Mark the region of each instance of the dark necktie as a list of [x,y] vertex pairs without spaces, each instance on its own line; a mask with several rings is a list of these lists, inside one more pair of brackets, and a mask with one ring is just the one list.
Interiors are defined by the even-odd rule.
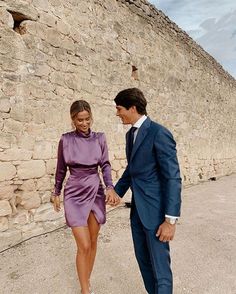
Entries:
[[129,142],[129,155],[128,160],[130,160],[131,155],[134,142],[134,133],[137,128],[138,127],[131,127],[130,131]]

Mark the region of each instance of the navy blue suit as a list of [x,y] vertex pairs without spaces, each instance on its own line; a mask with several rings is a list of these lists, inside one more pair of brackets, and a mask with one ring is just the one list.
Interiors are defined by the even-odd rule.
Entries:
[[159,225],[163,223],[165,215],[176,216],[180,216],[181,196],[181,181],[179,167],[176,152],[176,145],[172,135],[167,129],[147,118],[140,127],[130,156],[129,147],[130,130],[126,135],[126,152],[128,164],[122,176],[116,185],[115,190],[120,197],[123,197],[127,190],[131,187],[132,195],[131,222],[132,235],[134,244],[135,254],[137,259],[147,292],[150,294],[171,294],[173,290],[172,279],[172,274],[170,266],[169,243],[160,242],[156,235]]

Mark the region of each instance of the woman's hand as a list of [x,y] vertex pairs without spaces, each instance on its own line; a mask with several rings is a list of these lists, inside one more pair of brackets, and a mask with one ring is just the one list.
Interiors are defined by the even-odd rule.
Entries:
[[51,196],[51,201],[53,204],[54,209],[57,213],[58,212],[61,210],[60,200],[60,197],[56,195],[52,195],[54,196]]
[[109,188],[108,190],[107,188],[106,195],[106,203],[112,206],[115,206],[119,204],[120,202],[120,198],[113,188]]

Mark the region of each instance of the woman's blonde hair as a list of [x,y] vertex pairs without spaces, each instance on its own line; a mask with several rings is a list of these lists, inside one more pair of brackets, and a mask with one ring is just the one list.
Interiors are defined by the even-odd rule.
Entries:
[[78,100],[73,102],[70,108],[70,114],[72,121],[78,113],[83,111],[87,111],[89,114],[92,120],[92,115],[91,108],[88,102],[84,100]]

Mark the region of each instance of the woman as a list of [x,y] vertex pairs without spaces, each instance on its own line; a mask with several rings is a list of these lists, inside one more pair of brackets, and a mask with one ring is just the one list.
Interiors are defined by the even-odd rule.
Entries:
[[106,188],[109,189],[109,195],[108,204],[118,205],[119,199],[114,192],[111,174],[111,168],[108,156],[108,151],[104,133],[98,133],[91,131],[90,127],[92,120],[92,115],[90,106],[85,100],[78,100],[71,105],[70,112],[71,118],[75,128],[75,131],[63,134],[59,142],[57,166],[55,178],[55,188],[52,201],[56,211],[60,211],[60,200],[59,198],[66,173],[68,167],[70,171],[70,175],[66,183],[64,190],[64,206],[66,222],[69,227],[71,227],[77,246],[76,266],[81,287],[81,294],[92,294],[89,281],[93,267],[96,254],[98,232],[99,234],[100,225],[105,223],[106,219],[105,212],[105,199],[104,190],[99,176],[98,169],[100,166]]

